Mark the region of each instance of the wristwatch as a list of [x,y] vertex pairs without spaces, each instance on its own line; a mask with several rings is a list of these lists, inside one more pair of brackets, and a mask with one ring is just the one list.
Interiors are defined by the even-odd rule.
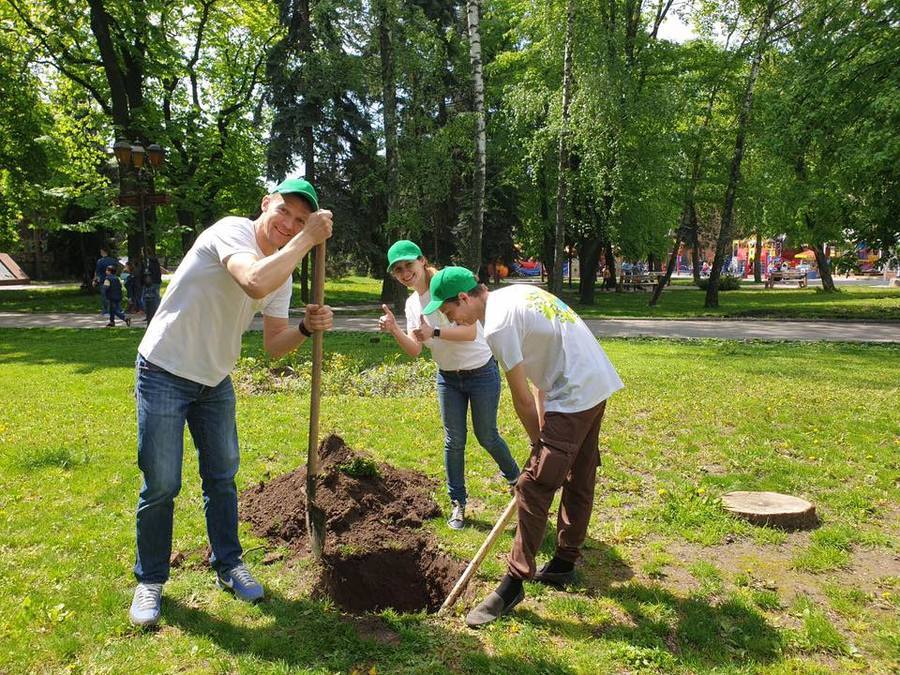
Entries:
[[305,316],[299,324],[298,328],[301,334],[308,338],[312,336],[312,332],[306,327],[305,320]]
[[440,338],[441,333],[441,329],[439,327],[435,327],[433,330],[433,338]]

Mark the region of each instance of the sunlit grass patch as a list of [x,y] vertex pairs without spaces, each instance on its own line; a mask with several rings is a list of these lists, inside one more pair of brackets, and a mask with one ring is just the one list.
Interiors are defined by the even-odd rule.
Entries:
[[[185,557],[167,585],[163,628],[148,635],[129,627],[126,616],[132,585],[134,509],[141,478],[135,463],[133,363],[138,331],[108,335],[99,351],[93,331],[0,330],[0,549],[5,584],[0,585],[0,671],[137,672],[156,662],[168,669],[225,672],[416,672],[813,672],[820,667],[864,663],[875,672],[889,672],[896,654],[898,580],[887,569],[869,570],[866,598],[832,589],[850,572],[837,567],[819,575],[785,567],[802,544],[848,555],[853,569],[891,559],[896,546],[896,399],[900,351],[895,347],[737,343],[717,341],[609,340],[602,343],[627,385],[609,404],[601,435],[601,457],[594,511],[575,586],[566,592],[527,582],[526,599],[511,617],[483,632],[465,630],[461,617],[504,573],[513,530],[504,532],[471,585],[472,593],[446,618],[385,612],[375,616],[393,635],[391,644],[379,643],[328,602],[311,599],[314,571],[310,561],[285,558],[263,565],[266,554],[286,552],[241,530],[248,563],[270,591],[270,602],[251,608],[216,590],[204,561],[206,535],[195,450],[185,434],[184,486],[176,502],[174,549]],[[335,432],[379,462],[420,470],[435,480],[435,498],[446,509],[441,425],[430,360],[401,357],[395,345],[360,334],[327,335],[320,434]],[[246,336],[241,370],[257,378],[237,395],[241,452],[240,489],[297,468],[305,461],[308,426],[309,350],[277,362],[264,358],[259,334]],[[508,500],[494,464],[471,434],[466,456],[470,527],[454,533],[441,517],[427,525],[449,554],[466,561],[473,556]],[[726,514],[717,502],[722,493],[737,489],[774,489],[814,500],[824,524],[810,535],[756,527]],[[504,386],[498,425],[520,463],[528,456],[528,445]],[[793,602],[795,578],[823,600],[808,621]],[[551,523],[539,556],[540,565],[553,553],[555,530]],[[365,382],[364,372],[382,373],[380,381]],[[773,387],[794,393],[773,401]],[[821,622],[823,615],[847,648]]]
[[705,561],[697,561],[689,566],[689,570],[692,576],[700,582],[699,595],[714,595],[720,593],[724,588],[722,574],[718,568],[712,563]]
[[65,447],[54,447],[40,450],[34,454],[21,458],[18,465],[25,470],[36,470],[53,467],[65,470],[69,470],[87,464],[92,460],[85,450],[78,451]]
[[866,607],[871,601],[872,597],[867,593],[857,588],[849,587],[832,583],[828,583],[823,586],[823,590],[828,598],[833,610],[842,616],[849,618],[859,617],[863,615]]
[[834,626],[823,610],[808,598],[800,598],[791,612],[801,620],[802,627],[795,637],[797,645],[805,651],[830,653],[840,655],[851,655],[851,648],[847,641]]
[[814,532],[811,538],[811,544],[794,558],[792,565],[795,569],[818,573],[844,567],[850,562],[850,552],[854,542],[859,541],[859,534],[848,526],[825,526]]
[[646,576],[652,579],[659,579],[665,576],[665,568],[675,562],[675,558],[664,550],[664,547],[658,543],[651,545],[649,554],[647,558],[642,564],[642,570]]

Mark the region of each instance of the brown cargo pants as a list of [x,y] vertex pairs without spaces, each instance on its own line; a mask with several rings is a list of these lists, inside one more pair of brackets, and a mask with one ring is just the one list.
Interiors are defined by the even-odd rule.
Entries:
[[599,456],[598,437],[606,405],[604,401],[593,408],[576,413],[546,412],[541,433],[541,444],[533,446],[531,455],[516,485],[518,525],[508,563],[509,575],[519,579],[531,579],[536,572],[535,556],[544,538],[550,505],[557,490],[562,486],[562,494],[557,517],[556,555],[560,558],[574,563],[579,559],[581,546],[585,540],[592,510]]

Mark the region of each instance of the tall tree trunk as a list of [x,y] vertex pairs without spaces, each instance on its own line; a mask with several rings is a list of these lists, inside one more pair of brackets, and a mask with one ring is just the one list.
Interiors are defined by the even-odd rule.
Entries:
[[[836,292],[836,287],[834,283],[831,271],[830,262],[824,252],[824,243],[818,242],[811,246],[815,254],[817,265],[824,292]],[[809,219],[808,214],[805,218]]]
[[[131,142],[138,140],[147,145],[147,138],[133,114],[142,108],[144,77],[143,66],[146,47],[141,37],[137,38],[123,50],[113,38],[114,18],[108,13],[104,0],[88,0],[91,31],[96,41],[110,93],[107,109],[111,116],[115,136]],[[147,244],[143,230],[140,225],[141,214],[137,212],[132,225],[127,232],[129,257],[140,251],[144,251]],[[133,33],[139,36],[148,23],[146,12],[138,5],[131,18],[135,25]],[[120,182],[120,198],[126,194],[124,184]]]
[[617,292],[620,292],[620,286],[618,282],[618,276],[615,257],[613,250],[611,241],[607,240],[605,243],[605,250],[604,252],[606,261],[606,265],[609,271],[613,283]]
[[702,265],[700,247],[700,240],[699,224],[695,207],[692,203],[691,207],[690,240],[691,244],[692,272],[694,284],[699,287],[701,280],[701,271]]
[[740,170],[743,157],[746,134],[751,115],[754,89],[763,55],[767,46],[770,27],[775,10],[775,0],[769,0],[759,33],[744,91],[741,107],[738,118],[738,125],[734,149],[730,167],[720,231],[718,235],[713,265],[710,273],[705,301],[705,308],[718,308],[719,281],[726,254],[730,251],[733,238],[733,229],[734,207],[737,188],[741,177]]
[[542,162],[538,168],[538,184],[541,188],[539,192],[539,204],[540,220],[542,227],[542,238],[541,255],[542,275],[547,274],[548,287],[552,285],[554,265],[554,245],[550,220],[550,205],[547,197],[548,189],[547,175]]
[[761,233],[757,229],[755,247],[755,252],[753,264],[753,274],[755,283],[761,283],[761,250],[762,244]]
[[565,208],[569,159],[568,140],[572,79],[573,43],[575,8],[575,0],[567,0],[566,32],[564,58],[563,83],[562,117],[559,144],[559,157],[558,184],[556,204],[556,222],[555,233],[553,277],[551,281],[551,291],[557,295],[561,295],[563,283],[563,254],[565,243]]
[[[392,218],[396,218],[399,203],[397,186],[399,181],[397,100],[392,32],[394,14],[391,10],[391,0],[379,0],[377,7],[381,72],[383,115],[385,139],[385,152],[387,176],[386,184],[387,194],[387,239],[391,242],[399,238],[399,233],[391,223]],[[403,287],[386,270],[382,285],[381,301],[392,305],[395,311],[400,312],[404,308],[406,294]]]
[[196,234],[195,211],[188,209],[177,209],[176,212],[177,221],[181,229],[181,244],[182,254],[185,255],[193,245],[196,239]]
[[470,269],[477,273],[482,263],[482,238],[484,214],[486,171],[486,127],[484,97],[484,85],[482,73],[482,55],[480,29],[481,0],[466,0],[468,27],[469,51],[473,74],[473,86],[476,121],[474,191],[474,207],[473,220],[471,224],[468,259]]
[[714,105],[719,87],[718,82],[713,88],[708,97],[703,121],[700,128],[700,137],[695,148],[691,169],[691,174],[685,192],[685,201],[679,226],[676,232],[676,238],[664,278],[660,280],[650,300],[650,306],[656,305],[663,290],[670,282],[677,259],[677,254],[682,242],[690,241],[693,247],[693,262],[695,283],[699,284],[700,274],[698,265],[699,247],[697,240],[697,224],[695,204],[696,191],[703,174],[703,167],[705,156],[705,140],[707,131],[712,118]]
[[601,237],[595,237],[585,241],[579,249],[580,280],[579,285],[580,303],[590,305],[594,303],[598,261],[603,242]]
[[301,301],[304,305],[310,303],[310,263],[311,251],[302,258],[300,270],[300,285]]
[[664,288],[669,284],[677,262],[678,252],[683,241],[687,238],[690,226],[691,213],[692,203],[687,203],[683,208],[681,219],[679,226],[676,233],[674,245],[670,254],[665,273],[658,281],[651,298],[649,302],[649,306],[655,306]]
[[[806,228],[812,240],[810,245],[815,254],[817,264],[822,282],[823,291],[828,292],[834,292],[837,290],[833,281],[829,262],[823,251],[824,246],[824,242],[817,241],[815,235],[815,222],[810,214],[807,210],[803,215]],[[795,165],[795,175],[798,181],[805,182],[807,178],[805,156],[805,152],[801,154]]]

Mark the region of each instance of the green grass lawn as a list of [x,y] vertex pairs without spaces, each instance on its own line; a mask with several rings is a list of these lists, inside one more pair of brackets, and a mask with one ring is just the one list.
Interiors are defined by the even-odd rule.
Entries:
[[[162,627],[148,634],[130,627],[126,614],[132,591],[133,519],[140,478],[135,462],[133,363],[139,332],[0,329],[0,672],[469,672],[473,673],[726,672],[895,672],[900,663],[900,571],[897,560],[900,349],[894,346],[612,339],[603,343],[627,386],[611,400],[601,437],[603,463],[579,584],[567,594],[528,583],[526,599],[511,617],[479,633],[465,629],[461,618],[471,598],[445,618],[384,612],[369,620],[348,616],[311,596],[311,563],[287,558],[263,565],[269,545],[243,530],[247,561],[267,586],[269,601],[250,607],[217,590],[201,560],[206,544],[196,458],[186,452],[183,493],[177,498],[174,547],[188,557],[166,586]],[[350,445],[391,463],[442,478],[442,435],[428,361],[397,358],[393,343],[357,333],[328,336],[321,430],[340,433]],[[238,414],[242,445],[241,488],[297,467],[305,457],[309,403],[306,380],[287,381],[270,378],[257,334],[248,336],[239,370]],[[811,533],[787,533],[748,525],[723,514],[717,496],[732,489],[780,490],[814,500],[823,524]],[[473,440],[467,450],[471,526],[452,533],[441,520],[430,525],[448,552],[466,560],[474,554],[506,501],[494,465]],[[497,583],[512,536],[506,533],[473,582],[476,600]],[[528,445],[504,391],[499,426],[521,461]],[[308,351],[292,358],[303,371]],[[541,557],[553,551],[550,532]]]
[[[886,320],[900,321],[900,289],[844,286],[839,293],[828,294],[814,288],[798,290],[781,288],[768,290],[753,285],[720,294],[720,307],[713,310],[703,309],[705,291],[685,287],[689,280],[677,280],[679,286],[665,292],[656,308],[648,307],[649,293],[636,292],[614,293],[597,293],[594,305],[580,305],[575,291],[564,290],[564,297],[584,318],[690,318],[701,317]],[[99,298],[95,295],[83,295],[75,285],[69,286],[37,287],[24,291],[0,291],[0,309],[7,311],[36,312],[93,312],[99,309]],[[333,306],[373,305],[379,302],[381,282],[367,277],[351,276],[326,282],[326,301]],[[302,307],[299,284],[295,284],[292,305]]]
[[[0,290],[0,310],[34,313],[66,312],[81,313],[98,312],[100,305],[99,294],[87,294],[82,292],[78,284],[71,284],[47,286],[35,285],[27,290]],[[380,295],[380,281],[366,277],[351,276],[340,279],[326,281],[326,295],[328,302],[336,306],[348,306],[378,302]],[[300,283],[294,283],[292,306],[301,307]],[[164,281],[163,290],[168,285],[168,281]]]

